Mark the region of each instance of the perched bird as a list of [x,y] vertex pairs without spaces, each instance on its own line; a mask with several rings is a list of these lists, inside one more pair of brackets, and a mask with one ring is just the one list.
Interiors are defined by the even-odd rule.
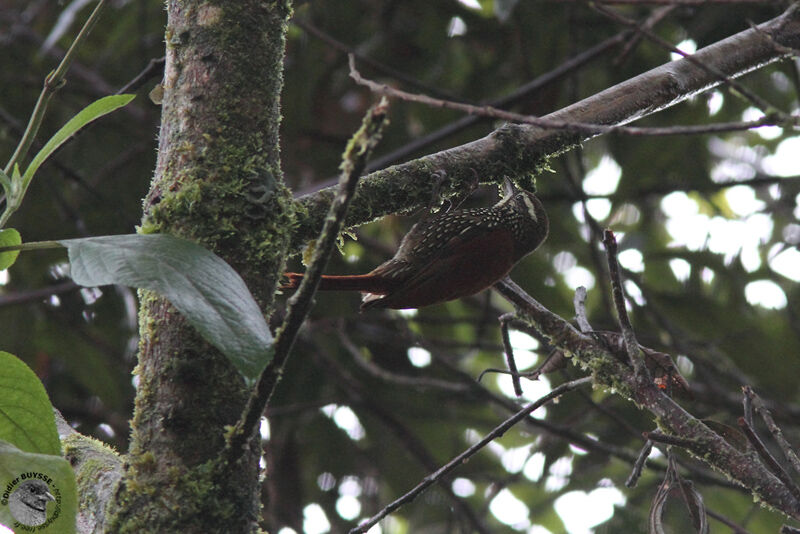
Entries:
[[[543,206],[534,194],[517,188],[506,178],[504,185],[504,197],[492,207],[455,210],[423,220],[414,225],[402,241],[394,257],[366,274],[345,276],[323,275],[318,290],[360,291],[364,294],[361,309],[376,308],[404,309],[422,307],[474,294],[489,287],[507,275],[517,262],[540,245],[548,234],[549,222]],[[297,288],[304,275],[287,271],[288,282],[281,289]]]
[[8,504],[12,517],[22,524],[28,526],[37,526],[46,522],[46,507],[48,502],[55,501],[55,497],[50,493],[47,484],[41,480],[32,479],[21,483],[17,489],[12,493],[8,500]]

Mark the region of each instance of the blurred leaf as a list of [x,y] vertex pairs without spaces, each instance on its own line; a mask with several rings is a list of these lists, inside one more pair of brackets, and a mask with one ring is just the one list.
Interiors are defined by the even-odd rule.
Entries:
[[9,353],[0,351],[0,389],[0,438],[24,451],[52,455],[61,455],[61,449],[54,418],[53,409],[42,383],[29,367],[15,356]]

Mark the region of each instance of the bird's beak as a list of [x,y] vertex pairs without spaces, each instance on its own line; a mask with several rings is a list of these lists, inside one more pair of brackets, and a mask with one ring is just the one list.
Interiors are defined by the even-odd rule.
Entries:
[[518,190],[513,183],[509,178],[504,178],[503,187],[503,198],[507,199],[514,195]]

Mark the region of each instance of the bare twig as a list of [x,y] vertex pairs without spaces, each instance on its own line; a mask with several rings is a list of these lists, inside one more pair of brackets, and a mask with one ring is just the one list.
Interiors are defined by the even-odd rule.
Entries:
[[51,296],[71,292],[77,290],[81,287],[71,280],[67,280],[56,284],[41,288],[25,291],[0,295],[0,307],[24,304],[33,301],[39,301]]
[[625,483],[626,487],[633,488],[636,486],[641,475],[647,459],[652,451],[653,445],[653,441],[648,439],[643,446],[637,458],[632,471]]
[[123,94],[136,91],[143,85],[152,78],[163,74],[164,68],[166,61],[166,57],[162,56],[161,58],[155,58],[151,59],[145,68],[131,80],[118,90],[115,94]]
[[[545,129],[523,124],[519,125],[505,125],[483,138],[371,174],[362,181],[363,193],[355,202],[347,220],[347,226],[355,226],[387,214],[410,210],[425,204],[430,198],[430,168],[444,169],[452,180],[450,193],[459,189],[477,173],[483,183],[497,182],[504,175],[522,175],[540,168],[542,161],[566,150],[596,134],[571,133],[563,129]],[[665,109],[720,84],[719,80],[681,58],[660,66],[543,117],[549,121],[572,124],[579,123],[621,125]],[[694,57],[713,65],[731,77],[737,77],[786,56],[774,49],[773,44],[756,31],[748,29],[696,51]],[[298,200],[309,216],[299,221],[292,239],[292,249],[297,250],[317,235],[335,191],[329,188],[305,196]],[[800,46],[800,7],[795,4],[778,17],[759,25],[759,29],[772,35],[777,42],[788,47]],[[518,155],[511,161],[508,156],[509,151]]]
[[716,512],[709,508],[705,508],[708,516],[720,522],[730,528],[733,534],[751,534],[749,531],[725,516],[721,514]]
[[603,242],[607,250],[607,258],[613,298],[621,331],[630,362],[640,380],[649,380],[649,374],[646,368],[625,305],[625,300],[617,258],[617,243],[612,230],[605,230]]
[[529,404],[494,429],[478,442],[454,458],[435,472],[426,477],[423,481],[410,491],[385,507],[377,514],[350,531],[350,534],[364,533],[385,517],[404,505],[412,501],[430,486],[474,455],[487,445],[504,434],[520,421],[529,416],[532,412],[556,398],[574,389],[591,383],[591,377],[586,377],[559,385],[548,394]]
[[624,24],[647,37],[648,39],[673,52],[678,54],[694,65],[717,77],[721,81],[736,91],[753,105],[766,114],[775,113],[779,115],[784,115],[773,106],[743,85],[715,67],[711,66],[674,46],[648,29],[643,27],[633,20],[627,18],[612,10],[606,8],[599,4],[594,4],[592,7],[597,11],[617,22]]
[[738,420],[739,426],[743,431],[764,463],[786,486],[796,499],[800,502],[800,486],[793,480],[789,474],[772,455],[767,449],[765,445],[755,431],[753,427],[748,424],[742,416]]
[[388,102],[383,98],[380,103],[374,106],[367,112],[362,125],[348,144],[343,156],[339,192],[332,202],[319,237],[313,258],[297,291],[288,301],[286,316],[274,343],[274,355],[260,376],[236,429],[231,435],[228,448],[229,460],[234,461],[243,453],[244,445],[258,426],[260,418],[271,397],[300,328],[312,305],[312,300],[335,243],[342,229],[344,218],[367,160],[381,137],[383,128],[387,121]]
[[676,436],[664,434],[660,432],[643,432],[642,434],[645,439],[655,442],[687,449],[695,449],[698,443],[693,440],[683,438]]
[[[389,430],[404,446],[407,451],[429,472],[437,469],[439,463],[420,438],[409,428],[391,411],[383,408],[379,402],[374,402],[369,393],[352,375],[345,370],[339,362],[328,353],[327,348],[317,343],[317,357],[324,360],[324,367],[328,369],[333,373],[335,378],[334,382],[343,390],[353,404],[369,412]],[[488,530],[466,500],[455,495],[446,478],[440,478],[437,482],[440,489],[448,496],[456,513],[461,517],[465,517],[472,527],[469,531],[474,531],[480,534],[489,534]]]
[[338,334],[343,347],[350,353],[355,363],[372,376],[385,382],[394,384],[405,387],[411,387],[417,389],[431,389],[452,392],[462,393],[469,391],[469,386],[461,383],[442,380],[422,376],[416,377],[400,375],[386,370],[366,360],[359,352],[358,348],[342,329],[338,329]]
[[508,370],[511,377],[513,386],[515,393],[518,397],[522,395],[522,391],[519,373],[516,366],[512,347],[510,342],[509,329],[509,324],[516,316],[512,313],[501,315],[500,320],[501,332],[506,359]]
[[644,135],[653,136],[693,135],[747,130],[763,126],[787,126],[800,124],[800,117],[781,114],[780,116],[767,115],[759,120],[710,124],[697,126],[647,127],[612,126],[580,122],[570,122],[521,114],[504,110],[491,106],[480,106],[436,98],[423,94],[414,94],[364,78],[355,67],[355,57],[350,53],[350,77],[358,84],[366,87],[376,94],[397,98],[401,100],[419,103],[433,107],[457,110],[471,115],[482,116],[531,125],[546,129],[556,129],[589,135],[608,134]]
[[743,416],[745,421],[750,427],[754,427],[753,422],[753,408],[752,404],[753,396],[747,392],[753,393],[751,388],[749,386],[745,386],[742,388],[744,393],[742,401],[743,401]]
[[[760,397],[754,392],[750,386],[744,386],[743,390],[745,398],[751,400],[757,412],[765,422],[774,439],[778,444],[786,458],[797,474],[800,474],[800,459],[794,449],[788,442],[780,429],[775,422],[771,414]],[[746,422],[752,426],[752,413],[751,420]]]
[[587,295],[587,291],[584,286],[580,286],[576,290],[573,302],[576,314],[576,321],[582,333],[586,334],[591,333],[593,329],[588,321],[586,314],[585,302]]
[[[440,98],[450,99],[454,99],[456,95],[448,94],[440,89],[424,84],[417,79],[385,64],[375,60],[368,56],[359,53],[355,48],[344,43],[336,39],[316,26],[308,20],[296,17],[292,19],[292,23],[311,35],[324,42],[331,47],[345,54],[354,56],[360,62],[385,75],[400,81],[419,90],[425,91]],[[375,164],[369,163],[368,168]]]

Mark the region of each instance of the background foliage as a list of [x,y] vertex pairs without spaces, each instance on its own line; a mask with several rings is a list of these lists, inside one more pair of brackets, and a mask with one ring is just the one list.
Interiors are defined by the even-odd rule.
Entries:
[[[589,285],[589,318],[596,329],[614,329],[601,250],[580,200],[601,195],[610,201],[608,215],[596,222],[619,233],[621,249],[640,252],[642,263],[628,262],[634,326],[641,343],[674,355],[693,386],[694,399],[682,402],[691,413],[733,426],[740,413],[740,385],[751,384],[771,402],[776,417],[797,444],[800,327],[797,280],[775,273],[770,260],[800,243],[797,177],[771,177],[764,162],[793,131],[765,137],[754,131],[719,135],[654,137],[602,136],[550,163],[553,171],[536,182],[552,222],[549,240],[513,272],[514,280],[554,312],[571,318],[575,279]],[[497,317],[511,308],[496,295],[487,293],[408,314],[380,311],[359,314],[357,295],[322,294],[273,399],[265,448],[268,475],[264,493],[269,527],[311,528],[309,503],[318,503],[336,533],[387,504],[505,418],[513,408],[506,377],[487,376],[478,387],[474,379],[486,368],[503,366]],[[463,3],[414,1],[300,2],[289,35],[283,102],[282,148],[285,177],[297,194],[312,192],[335,174],[344,144],[375,97],[348,79],[344,46],[377,63],[358,62],[363,75],[413,91],[478,103],[500,98],[624,29],[580,2],[481,2],[479,10]],[[569,492],[620,487],[626,502],[604,528],[611,532],[642,532],[661,471],[648,470],[635,490],[623,486],[642,441],[640,433],[655,428],[650,417],[607,391],[573,393],[547,409],[542,426],[519,426],[456,472],[453,488],[495,533],[543,526],[555,533],[567,528],[552,504]],[[136,340],[135,294],[125,288],[78,289],[63,277],[63,252],[23,253],[0,288],[0,348],[20,356],[40,375],[53,402],[80,432],[95,435],[125,451],[132,403]],[[133,232],[154,164],[159,109],[147,96],[161,75],[144,83],[135,102],[84,132],[41,169],[12,225],[29,241]],[[39,139],[44,139],[89,102],[120,89],[163,52],[164,15],[160,1],[116,2],[89,38],[46,117]],[[47,72],[55,65],[87,11],[77,2],[67,3],[7,1],[0,9],[0,42],[5,66],[0,75],[0,159],[11,154]],[[668,50],[630,35],[593,60],[522,99],[515,111],[543,115],[670,60]],[[742,261],[738,250],[715,248],[712,235],[693,248],[674,246],[664,199],[674,190],[687,192],[690,210],[724,221],[760,222],[732,209],[727,191],[737,181],[746,181],[772,228],[758,249],[758,261]],[[659,12],[655,32],[674,44],[691,38],[700,48],[781,13],[787,2],[685,6],[644,5],[620,8],[639,21]],[[366,272],[388,257],[415,218],[397,215],[358,229],[358,241],[346,240],[343,255],[330,263],[331,273]],[[447,490],[438,488],[401,510],[384,528],[390,532],[455,532],[472,527]],[[743,120],[750,105],[723,90],[701,96],[636,123],[667,126]],[[783,519],[752,504],[749,494],[691,475],[711,510],[756,532],[775,532]],[[461,117],[456,113],[396,101],[376,159]],[[783,61],[746,76],[744,82],[778,108],[797,110],[797,62]],[[402,157],[407,159],[482,137],[497,125],[485,120]],[[745,296],[748,283],[769,280],[781,288],[786,303],[774,309],[752,304]],[[599,195],[585,179],[588,171],[613,160],[621,171],[618,185]],[[521,519],[489,504],[506,489],[528,507]],[[494,203],[494,189],[476,191],[466,205]],[[569,367],[548,379],[555,383],[580,373]],[[686,261],[688,276],[678,276],[673,260]],[[428,355],[432,363],[414,365],[408,356]],[[548,349],[540,345],[536,351],[541,361]]]

